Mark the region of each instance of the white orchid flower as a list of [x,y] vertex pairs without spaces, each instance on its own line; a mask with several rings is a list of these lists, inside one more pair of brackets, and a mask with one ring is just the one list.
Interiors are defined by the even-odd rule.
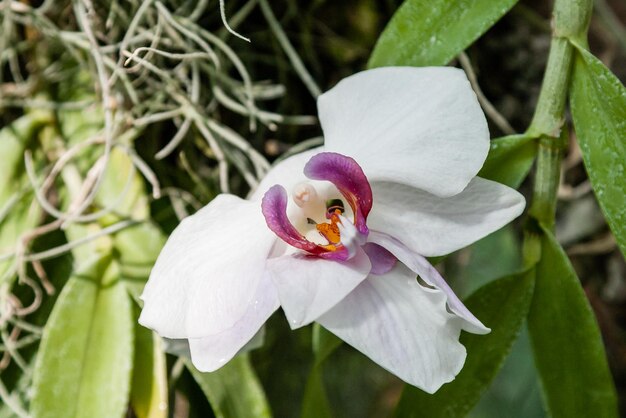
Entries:
[[201,371],[214,371],[233,357],[259,330],[274,311],[281,307],[294,330],[315,321],[409,384],[431,393],[460,373],[467,352],[459,342],[460,330],[480,334],[490,331],[468,310],[425,257],[444,255],[468,245],[504,226],[523,211],[525,199],[511,188],[476,176],[489,150],[489,134],[486,120],[464,73],[458,69],[389,67],[362,72],[347,78],[318,98],[318,111],[325,138],[324,146],[287,159],[273,168],[248,200],[222,193],[200,211],[182,221],[170,237],[157,260],[142,296],[144,305],[139,322],[167,338],[188,340],[193,363]]

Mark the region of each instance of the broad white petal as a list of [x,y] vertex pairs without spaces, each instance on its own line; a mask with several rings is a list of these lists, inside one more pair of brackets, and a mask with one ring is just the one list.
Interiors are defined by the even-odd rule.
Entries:
[[201,338],[189,338],[189,345],[192,362],[197,369],[204,372],[212,372],[221,367],[238,353],[245,349],[248,343],[258,335],[261,328],[266,321],[279,306],[278,296],[267,273],[261,282],[254,298],[243,317],[232,327],[217,334]]
[[449,286],[445,280],[433,266],[423,257],[415,253],[398,241],[385,234],[374,231],[370,231],[368,239],[371,242],[379,245],[389,251],[411,270],[417,274],[428,284],[436,287],[441,290],[446,294],[448,307],[454,313],[464,320],[463,330],[477,334],[485,334],[490,332],[490,329],[483,325],[481,321],[470,312]]
[[385,67],[358,73],[343,80],[335,87],[318,98],[318,111],[325,138],[325,150],[336,152],[352,157],[358,162],[370,180],[397,182],[412,186],[440,196],[449,196],[459,193],[479,171],[487,155],[489,147],[489,134],[486,120],[475,95],[463,71],[448,67]]
[[455,196],[443,198],[398,183],[372,183],[374,205],[368,217],[368,225],[370,229],[385,233],[397,239],[413,251],[427,257],[445,255],[468,245],[499,229],[520,215],[525,207],[524,197],[513,189],[495,182],[476,177],[469,184],[465,190]]
[[308,180],[303,171],[305,164],[309,161],[311,157],[323,151],[323,147],[318,147],[289,157],[275,165],[271,169],[262,180],[255,190],[250,193],[249,200],[261,200],[264,195],[273,185],[280,184],[290,193],[297,184]]
[[139,321],[143,325],[153,329],[163,336],[170,338],[199,338],[214,334],[232,327],[245,313],[254,296],[265,270],[266,260],[276,237],[267,227],[258,202],[250,202],[231,195],[219,195],[208,205],[195,214],[183,220],[168,239],[153,269],[142,296],[144,305]]
[[281,304],[290,325],[293,329],[309,324],[334,306],[364,280],[371,268],[369,259],[363,250],[358,248],[354,257],[344,262],[297,254],[283,256],[268,261],[268,268],[277,290]]
[[370,276],[336,306],[318,319],[319,323],[333,333],[403,380],[430,393],[434,393],[443,384],[452,381],[464,365],[467,350],[458,342],[461,326],[459,318],[447,312],[444,294],[438,290],[424,288],[418,284],[414,273],[404,266],[399,264],[391,272],[380,276]]

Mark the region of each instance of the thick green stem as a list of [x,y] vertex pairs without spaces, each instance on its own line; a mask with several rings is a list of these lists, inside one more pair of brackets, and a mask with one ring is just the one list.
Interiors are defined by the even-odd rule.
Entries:
[[531,203],[529,211],[530,218],[525,229],[524,249],[523,253],[525,264],[530,266],[536,264],[541,255],[540,227],[536,223],[541,223],[548,229],[554,228],[558,187],[560,179],[560,169],[563,152],[567,144],[568,133],[565,124],[565,110],[574,52],[570,39],[585,44],[592,8],[592,0],[555,0],[553,15],[553,32],[549,55],[541,91],[532,122],[527,133],[540,139],[536,167],[536,173]]
[[556,198],[560,177],[560,168],[563,151],[567,144],[567,137],[568,133],[566,127],[563,127],[559,138],[543,135],[539,138],[539,144],[537,160],[537,168],[533,192],[532,203],[529,211],[532,216],[541,223],[548,228],[553,228],[556,209]]
[[554,138],[559,138],[561,128],[564,122],[564,115],[570,71],[573,54],[573,48],[567,39],[558,37],[553,37],[541,91],[533,119],[529,128],[528,132],[538,135],[542,135]]
[[557,193],[560,176],[560,168],[563,151],[567,143],[567,133],[564,127],[566,102],[574,51],[569,39],[585,42],[592,8],[592,0],[555,0],[553,16],[553,33],[546,70],[537,106],[528,133],[539,138],[539,148],[536,169],[536,174],[531,206],[529,212],[532,217],[548,228],[554,227]]
[[560,167],[563,151],[566,141],[562,140],[564,136],[563,131],[565,107],[573,53],[573,48],[567,39],[555,37],[552,42],[543,84],[536,110],[529,132],[540,137],[536,170],[536,174],[531,206],[529,211],[532,216],[550,229],[554,223],[556,204],[556,197],[560,176]]

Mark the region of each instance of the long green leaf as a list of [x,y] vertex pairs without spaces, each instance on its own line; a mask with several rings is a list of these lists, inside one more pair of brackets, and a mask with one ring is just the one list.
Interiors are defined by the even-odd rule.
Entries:
[[444,65],[465,49],[486,31],[509,10],[518,0],[405,0],[393,17],[379,38],[368,63],[369,68],[384,66],[421,66]]
[[461,417],[468,413],[491,382],[510,351],[512,345],[518,335],[531,303],[534,284],[534,269],[525,272],[494,281],[484,286],[469,297],[466,306],[492,330],[489,335],[476,335],[464,333],[460,340],[465,346],[468,353],[465,365],[454,381],[444,386],[432,396],[414,387],[406,386],[396,412],[396,417],[422,417],[426,418],[449,417]]
[[130,399],[133,410],[138,418],[167,418],[168,402],[167,373],[166,367],[165,354],[162,350],[160,337],[148,329],[136,323],[135,328],[135,348],[131,395]]
[[316,322],[313,326],[313,340],[314,362],[305,387],[305,391],[302,406],[301,418],[328,418],[333,416],[331,407],[325,391],[322,375],[322,366],[327,357],[342,344],[342,340],[319,325]]
[[528,323],[537,367],[539,371],[543,390],[549,414],[554,418],[585,417],[617,417],[617,409],[615,391],[608,367],[600,333],[593,313],[589,305],[579,281],[566,255],[552,234],[545,230],[541,239],[542,255],[538,265],[535,291],[528,319]]
[[25,115],[0,130],[0,160],[0,207],[4,205],[11,192],[15,191],[15,183],[19,180],[23,173],[24,157],[24,151],[31,147],[37,133],[44,125],[52,120],[51,113],[42,111],[35,111]]
[[149,206],[142,177],[134,165],[129,155],[120,148],[114,148],[111,152],[109,161],[100,188],[96,197],[96,202],[105,207],[112,207],[112,212],[119,217],[131,217],[134,219],[145,219],[149,214]]
[[626,88],[620,82],[598,59],[582,48],[578,48],[575,59],[572,79],[570,101],[575,128],[586,168],[597,199],[624,255],[626,255]]
[[333,417],[332,410],[326,394],[322,377],[322,368],[318,365],[314,365],[308,377],[305,389],[301,415],[301,418],[329,418]]
[[[28,148],[32,148],[41,129],[51,121],[51,113],[42,111],[34,111],[23,116],[0,130],[0,255],[15,251],[19,237],[37,225],[41,217],[41,207],[36,203],[32,192],[28,191],[28,181],[26,177],[24,166],[24,153]],[[0,284],[8,279],[15,276],[7,273],[13,264],[13,259],[0,261]],[[33,158],[37,160],[38,154]]]
[[186,365],[207,398],[217,418],[223,418],[256,417],[260,418],[271,417],[270,409],[264,393],[247,355],[238,355],[217,371],[210,373],[201,373],[186,359]]
[[61,293],[45,328],[34,372],[33,395],[30,412],[34,418],[82,418],[87,417],[110,418],[120,418],[124,416],[128,401],[133,355],[133,317],[129,298],[124,286],[117,279],[117,268],[105,257],[82,274],[71,277]]
[[531,168],[534,161],[537,149],[537,141],[531,136],[524,134],[519,135],[514,135],[493,139],[490,144],[490,150],[487,158],[478,176],[504,184],[517,189],[527,175]]

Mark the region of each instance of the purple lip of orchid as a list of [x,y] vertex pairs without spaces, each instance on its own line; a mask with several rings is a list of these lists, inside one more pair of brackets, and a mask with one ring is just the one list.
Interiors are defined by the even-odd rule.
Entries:
[[[343,202],[333,199],[327,203],[324,215],[330,223],[317,223],[308,217],[308,223],[314,225],[319,234],[329,243],[318,244],[307,239],[304,234],[294,226],[287,215],[288,193],[281,185],[274,185],[267,191],[262,200],[262,212],[268,226],[277,236],[290,245],[318,257],[337,260],[346,260],[352,257],[355,252],[350,247],[356,242],[364,243],[369,231],[367,225],[367,217],[372,207],[372,190],[364,172],[355,160],[339,153],[323,152],[312,157],[304,167],[304,174],[312,180],[328,181],[334,185],[345,199],[352,210],[353,216],[352,223],[343,216]],[[315,189],[306,183],[301,195],[296,193],[293,197],[298,207],[313,203],[307,199],[315,199]]]

